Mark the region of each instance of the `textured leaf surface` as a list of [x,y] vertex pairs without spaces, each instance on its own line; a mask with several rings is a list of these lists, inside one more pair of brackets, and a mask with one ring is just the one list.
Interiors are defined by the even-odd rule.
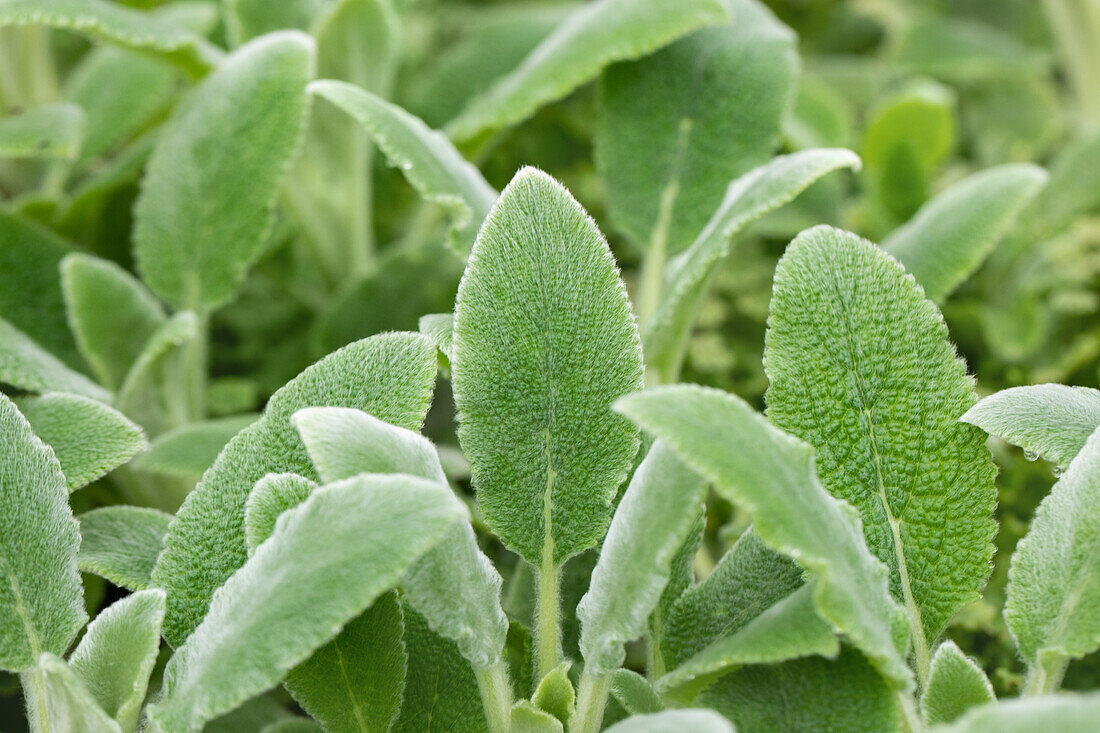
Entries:
[[610,501],[630,466],[638,444],[635,428],[609,410],[612,400],[641,386],[642,368],[639,339],[625,291],[608,246],[592,220],[562,186],[542,172],[527,168],[519,173],[501,195],[480,233],[459,289],[455,312],[452,378],[460,422],[459,437],[473,468],[473,480],[485,520],[506,545],[539,567],[544,557],[556,564],[593,545],[602,537],[610,519]]
[[930,724],[951,722],[962,715],[968,708],[995,701],[993,689],[985,674],[977,664],[963,653],[953,641],[945,641],[937,650],[932,660],[929,681],[921,697],[921,709],[925,721]]
[[264,540],[269,538],[273,532],[279,516],[302,503],[319,486],[316,482],[293,473],[271,473],[260,479],[250,493],[245,505],[245,535],[250,557]]
[[891,592],[906,605],[918,655],[933,641],[956,610],[977,598],[989,574],[992,554],[995,469],[981,433],[957,421],[974,402],[973,382],[950,342],[942,316],[901,266],[872,244],[846,232],[819,226],[796,237],[777,268],[765,348],[765,369],[771,382],[767,395],[768,417],[778,426],[816,447],[819,477],[830,492],[859,509],[869,549],[891,569]]
[[[99,706],[97,701],[74,670],[56,655],[47,652],[40,655],[37,668],[28,674],[39,676],[45,696],[45,715],[49,731],[80,731],[84,733],[122,733],[119,725]],[[38,720],[37,701],[32,701],[29,711],[34,718]]]
[[647,715],[637,715],[626,719],[606,729],[608,733],[678,733],[689,730],[698,733],[734,733],[734,728],[727,720],[713,711],[705,710],[684,709],[664,711]]
[[346,346],[314,364],[272,396],[261,419],[233,438],[185,501],[171,530],[154,576],[159,586],[167,589],[169,602],[164,636],[178,645],[203,617],[214,592],[247,558],[243,507],[255,483],[271,472],[294,472],[313,479],[316,475],[308,456],[290,422],[290,416],[301,407],[326,404],[359,408],[395,425],[417,429],[425,416],[435,380],[435,349],[424,335],[395,333],[378,335]]
[[188,367],[198,350],[205,348],[198,318],[191,310],[176,313],[162,323],[145,344],[121,385],[116,402],[118,408],[154,436],[191,421],[201,408],[203,384]]
[[129,591],[150,588],[152,570],[162,549],[172,515],[150,508],[127,506],[111,506],[92,510],[79,516],[81,542],[78,558],[78,566],[81,571],[98,575]]
[[467,516],[467,510],[444,486],[407,476],[362,476],[318,488],[304,503],[282,515],[273,534],[215,594],[208,614],[170,661],[165,672],[164,699],[151,709],[150,717],[167,731],[198,731],[205,722],[278,683],[294,667],[333,637],[340,627],[364,611],[382,593],[397,582],[410,563],[439,540],[453,523]]
[[673,449],[658,440],[635,471],[628,488],[619,503],[604,542],[587,592],[575,610],[581,625],[580,646],[588,674],[606,675],[621,667],[625,659],[625,644],[643,635],[649,618],[669,581],[673,559],[689,534],[705,501],[706,483],[680,460]]
[[17,671],[32,666],[43,652],[62,654],[87,619],[76,561],[80,537],[68,503],[68,492],[61,468],[51,449],[35,436],[30,425],[6,396],[0,395],[0,437],[3,447],[0,469],[0,553],[0,670]]
[[25,398],[18,401],[19,409],[30,423],[36,435],[52,448],[60,464],[70,491],[81,488],[127,462],[148,445],[142,430],[118,411],[98,401],[77,395],[57,393],[49,393],[43,396]]
[[326,7],[335,4],[333,0],[284,0],[274,5],[265,0],[225,0],[227,32],[238,44],[264,34],[283,29],[290,28],[307,31]]
[[978,268],[999,240],[1014,223],[1018,214],[1036,195],[1049,179],[1046,171],[1034,165],[1020,163],[1000,166],[974,174],[945,190],[926,204],[903,226],[897,229],[882,242],[882,248],[902,263],[923,288],[927,297],[934,302],[941,303]]
[[1088,695],[1059,694],[1032,698],[1008,700],[986,705],[971,711],[953,724],[933,728],[934,733],[1033,733],[1037,731],[1057,731],[1061,733],[1092,733],[1100,716],[1100,695],[1095,693]]
[[79,675],[103,711],[113,718],[123,731],[134,731],[145,699],[150,674],[156,661],[160,645],[160,631],[164,616],[166,600],[163,590],[155,589],[137,592],[116,602],[98,614],[89,626],[80,643],[70,656],[69,664]]
[[568,724],[573,712],[575,703],[575,696],[573,686],[568,675],[571,663],[567,661],[557,666],[543,677],[532,696],[532,701],[536,707],[552,715],[564,726]]
[[[159,296],[177,307],[196,309],[218,307],[230,298],[261,250],[270,225],[278,186],[296,150],[307,111],[306,84],[314,73],[315,47],[311,38],[294,31],[259,38],[236,51],[180,103],[158,138],[135,207],[134,239],[138,264],[144,279]],[[232,147],[224,145],[226,139],[236,140]]]
[[441,313],[439,314],[428,314],[421,317],[418,322],[419,331],[430,337],[443,355],[450,361],[453,354],[453,313]]
[[148,450],[133,462],[134,469],[170,476],[193,478],[201,476],[214,462],[220,452],[232,437],[258,420],[259,416],[253,413],[191,423],[165,433],[153,440]]
[[732,181],[716,211],[688,250],[668,264],[665,275],[665,295],[644,327],[643,334],[647,364],[670,380],[675,377],[690,335],[691,326],[712,274],[720,262],[730,254],[732,237],[750,223],[793,199],[815,181],[832,171],[846,167],[858,170],[861,161],[854,153],[841,149],[819,149],[780,156]]
[[349,83],[332,80],[319,80],[308,85],[310,93],[322,97],[346,112],[360,123],[385,155],[390,165],[399,169],[409,182],[425,200],[443,206],[453,217],[452,243],[459,252],[468,253],[481,225],[497,197],[497,193],[486,181],[478,169],[464,158],[443,133],[430,129],[423,121],[398,106]]
[[629,714],[636,715],[659,712],[663,707],[661,700],[647,679],[632,670],[621,669],[614,672],[611,688],[611,694]]
[[[76,105],[68,102],[56,102],[0,119],[0,158],[12,158],[73,159],[78,155],[86,120],[83,110]],[[0,15],[5,7],[0,2]]]
[[1005,389],[982,399],[965,413],[961,419],[984,430],[988,433],[1062,467],[1068,466],[1100,424],[1100,391],[1085,387],[1073,387],[1057,384],[1042,384]]
[[889,594],[887,569],[870,554],[862,538],[859,517],[852,508],[830,496],[816,478],[812,447],[776,428],[737,396],[701,387],[677,386],[652,389],[620,400],[615,407],[647,431],[667,441],[687,464],[716,485],[725,497],[747,510],[753,518],[755,530],[766,543],[794,559],[813,579],[815,601],[819,614],[867,654],[881,672],[898,687],[909,688],[912,679],[902,654],[907,645],[904,614]]
[[448,127],[449,134],[457,140],[468,140],[488,131],[521,122],[531,116],[542,105],[560,98],[597,76],[604,67],[616,61],[638,58],[698,28],[727,20],[726,9],[719,0],[599,0],[579,8],[546,37],[513,72],[500,79],[485,93],[476,98]]
[[607,189],[609,212],[616,226],[630,236],[636,246],[673,254],[684,250],[699,234],[721,202],[729,182],[769,159],[777,142],[781,118],[791,101],[798,65],[794,33],[776,19],[764,5],[754,0],[727,0],[730,18],[724,25],[702,29],[641,60],[610,66],[601,82],[602,112],[596,138],[596,162]]
[[54,391],[74,393],[104,402],[110,402],[110,393],[83,375],[71,369],[25,334],[0,317],[0,382],[28,391],[38,393]]
[[526,700],[520,700],[511,707],[509,719],[509,733],[563,733],[563,725],[559,719],[550,713],[539,708],[534,704]]

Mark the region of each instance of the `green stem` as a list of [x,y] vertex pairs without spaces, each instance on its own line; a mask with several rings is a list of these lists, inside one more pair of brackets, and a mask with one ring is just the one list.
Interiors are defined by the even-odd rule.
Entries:
[[571,719],[570,733],[598,733],[601,727],[607,702],[611,687],[612,678],[611,674],[599,676],[591,675],[586,669],[580,680],[577,701],[577,708]]
[[900,711],[901,710],[903,717],[904,730],[908,733],[921,733],[924,729],[923,721],[917,711],[914,699],[907,693],[902,690],[897,693]]
[[510,722],[510,712],[513,701],[511,684],[506,663],[502,660],[490,667],[475,670],[475,676],[478,683],[484,709],[489,726],[490,733],[508,733]]
[[1025,684],[1023,695],[1030,696],[1053,693],[1059,689],[1069,662],[1069,657],[1062,655],[1057,655],[1042,663],[1031,666]]
[[50,733],[50,726],[44,681],[41,670],[36,666],[29,671],[23,672],[20,676],[28,706],[29,717],[33,733]]
[[555,668],[559,662],[560,639],[559,600],[559,576],[558,569],[553,561],[553,552],[544,553],[543,562],[539,570],[538,594],[537,598],[536,657],[536,680],[541,680],[543,676]]
[[664,622],[660,606],[654,610],[645,638],[646,655],[647,659],[646,668],[646,675],[650,682],[654,682],[665,674],[666,670],[661,647],[661,636],[660,629]]

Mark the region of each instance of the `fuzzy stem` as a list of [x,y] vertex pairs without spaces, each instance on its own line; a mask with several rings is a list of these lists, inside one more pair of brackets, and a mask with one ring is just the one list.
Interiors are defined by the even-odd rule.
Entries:
[[28,710],[28,717],[33,733],[50,733],[50,726],[44,681],[41,670],[36,666],[20,675]]
[[577,700],[577,708],[571,720],[570,733],[598,733],[602,723],[607,702],[611,687],[612,678],[611,674],[596,676],[585,670],[580,681]]
[[536,679],[540,680],[546,674],[558,665],[560,641],[559,600],[559,574],[551,553],[545,555],[539,571],[536,638],[537,651],[536,658]]
[[510,724],[510,711],[513,700],[511,684],[506,663],[502,659],[494,665],[483,669],[475,669],[475,676],[478,683],[484,709],[489,726],[490,733],[508,733]]
[[1070,658],[1060,655],[1055,658],[1049,660],[1044,663],[1036,664],[1030,667],[1023,692],[1023,696],[1032,696],[1056,692],[1060,686]]

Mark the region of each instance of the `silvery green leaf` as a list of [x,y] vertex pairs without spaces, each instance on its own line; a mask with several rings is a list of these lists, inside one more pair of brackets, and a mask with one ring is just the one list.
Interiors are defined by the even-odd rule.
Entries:
[[960,419],[982,429],[991,435],[1022,448],[1030,454],[1046,459],[1062,467],[1067,467],[1084,446],[1088,439],[1100,424],[1100,391],[1086,387],[1073,387],[1057,384],[1042,384],[1009,388],[995,393],[981,400],[967,411]]
[[509,733],[563,733],[564,729],[563,723],[556,717],[550,713],[541,709],[531,702],[526,700],[520,700],[513,705],[510,712],[508,727]]
[[212,594],[247,558],[244,519],[245,502],[257,481],[272,472],[292,472],[311,478],[316,476],[308,455],[290,422],[292,413],[311,404],[356,407],[398,426],[417,429],[425,416],[435,382],[435,348],[425,336],[408,333],[389,333],[358,341],[333,353],[307,369],[272,396],[261,419],[235,436],[184,502],[171,529],[154,575],[157,585],[168,591],[168,612],[165,625],[165,638],[179,645],[205,615]]
[[647,364],[668,382],[676,378],[699,306],[705,294],[712,275],[718,266],[731,252],[731,238],[747,225],[793,199],[815,181],[832,171],[846,167],[858,170],[861,163],[855,153],[842,149],[817,149],[777,157],[731,182],[720,204],[700,234],[687,250],[667,265],[664,276],[664,295],[642,330]]
[[220,452],[232,437],[258,420],[260,416],[252,413],[190,423],[164,433],[153,440],[148,450],[133,461],[132,467],[137,470],[165,476],[197,479],[211,466]]
[[496,203],[478,236],[459,290],[454,317],[452,379],[460,423],[459,438],[473,469],[473,481],[486,522],[505,544],[537,567],[556,566],[599,541],[609,524],[613,494],[625,476],[638,445],[636,429],[609,409],[612,401],[642,385],[641,346],[627,296],[608,246],[592,219],[559,183],[542,172],[528,167],[517,174]]
[[931,729],[932,733],[1033,733],[1037,731],[1056,731],[1060,733],[1094,733],[1100,713],[1100,693],[1086,694],[1062,694],[1001,701],[984,705],[970,711],[952,724],[937,726]]
[[680,460],[673,449],[658,440],[636,470],[617,508],[606,536],[587,592],[577,607],[576,613],[581,625],[580,645],[587,673],[600,676],[615,672],[625,661],[625,644],[642,636],[670,577],[672,560],[687,538],[704,504],[707,483]]
[[71,369],[25,334],[0,317],[0,382],[31,392],[39,393],[55,391],[77,394],[103,402],[111,402],[111,394],[83,375]]
[[196,353],[205,347],[198,319],[192,311],[180,311],[165,320],[152,334],[122,381],[116,401],[118,408],[141,426],[151,435],[156,436],[168,430],[191,422],[201,410],[203,384],[194,370],[187,368],[189,361],[196,358]]
[[906,73],[923,74],[960,84],[974,83],[1006,75],[1043,74],[1050,61],[1048,54],[1018,40],[1012,35],[993,26],[963,17],[942,18],[933,16],[916,20],[905,28],[897,42],[896,62]]
[[954,642],[949,640],[941,644],[933,656],[928,683],[921,696],[921,708],[924,719],[929,724],[952,722],[972,707],[995,701],[993,689],[985,674],[975,661],[965,655]]
[[279,516],[303,502],[319,486],[316,482],[293,473],[271,473],[259,480],[249,495],[245,505],[245,533],[249,556],[272,534]]
[[29,695],[28,706],[28,716],[37,727],[36,733],[47,733],[51,731],[79,731],[83,733],[122,733],[119,724],[99,706],[98,702],[78,675],[63,659],[49,652],[40,654],[36,667],[24,673],[24,677],[34,679],[31,683],[42,695]]
[[150,508],[118,505],[94,509],[79,516],[81,542],[78,557],[78,566],[81,571],[98,575],[123,588],[133,591],[146,589],[151,586],[151,574],[158,556],[162,550],[172,515]]
[[[258,38],[234,52],[182,100],[158,137],[134,209],[134,243],[139,271],[152,290],[177,308],[210,309],[229,301],[261,250],[270,226],[277,189],[298,146],[308,109],[305,86],[314,73],[316,48],[312,38],[292,30]],[[224,146],[225,139],[235,139],[233,147]]]
[[169,733],[199,730],[203,724],[278,683],[293,668],[334,637],[340,628],[364,611],[381,593],[394,586],[411,563],[443,537],[452,524],[469,516],[465,508],[445,486],[408,476],[365,475],[323,486],[312,493],[306,501],[282,515],[273,534],[214,595],[208,614],[167,664],[162,700],[150,708],[150,719]]
[[611,694],[620,705],[631,715],[636,715],[659,712],[664,707],[659,696],[647,679],[632,670],[620,669],[613,674],[611,689]]
[[143,430],[120,412],[98,401],[77,395],[60,393],[48,393],[41,396],[18,399],[17,404],[37,436],[52,448],[60,464],[70,491],[79,489],[124,464],[148,446]]
[[531,699],[535,707],[542,711],[548,713],[560,722],[561,726],[567,726],[573,713],[575,705],[575,695],[573,686],[568,674],[572,663],[566,661],[547,673],[539,683]]
[[[86,124],[86,115],[80,107],[70,102],[55,102],[9,116],[0,118],[0,158],[73,160],[78,155]],[[5,7],[0,3],[0,19]]]
[[231,41],[236,45],[268,33],[288,28],[307,31],[325,9],[335,4],[337,0],[281,0],[276,4],[272,4],[266,0],[224,0],[226,27]]
[[439,314],[428,314],[420,317],[418,327],[419,331],[430,337],[442,354],[446,357],[449,362],[453,354],[453,313],[441,313]]
[[69,665],[81,678],[102,710],[115,720],[122,731],[135,731],[145,698],[150,675],[156,662],[160,644],[160,632],[165,610],[165,594],[161,589],[140,591],[125,597],[105,609],[90,623],[84,636],[69,658]]
[[1049,165],[1050,177],[1048,184],[1039,194],[1030,212],[1036,224],[1038,234],[1047,236],[1063,231],[1082,215],[1094,210],[1100,202],[1100,177],[1097,168],[1093,163],[1100,152],[1100,131],[1094,131],[1077,137],[1065,146]]
[[820,616],[866,654],[878,670],[895,686],[907,690],[913,683],[904,655],[907,633],[905,615],[889,593],[888,570],[867,549],[856,510],[832,496],[823,488],[815,473],[812,447],[775,427],[740,398],[718,390],[684,385],[651,389],[622,399],[615,406],[648,432],[666,441],[688,465],[714,484],[721,494],[748,512],[760,537],[804,568],[813,584],[815,605]]
[[460,141],[473,139],[486,132],[524,121],[543,105],[561,98],[592,79],[613,62],[639,58],[696,29],[727,21],[727,10],[719,0],[599,0],[580,7],[537,45],[514,71],[498,80],[483,94],[475,98],[446,129],[452,138]]
[[734,727],[729,721],[714,711],[697,709],[670,710],[644,715],[635,715],[617,723],[606,729],[607,733],[679,733],[690,730],[696,733],[734,733]]
[[942,316],[900,264],[876,246],[852,234],[827,227],[816,227],[795,238],[777,267],[765,345],[765,370],[771,382],[766,397],[770,420],[816,448],[818,476],[830,493],[858,508],[868,548],[891,570],[891,592],[906,608],[920,675],[927,673],[931,645],[956,610],[977,599],[989,575],[996,524],[992,516],[996,500],[995,469],[981,433],[957,420],[975,401],[974,383],[950,341]]
[[924,289],[926,297],[940,304],[978,268],[996,244],[1015,222],[1018,214],[1032,201],[1049,179],[1046,170],[1032,164],[1018,163],[994,167],[969,176],[945,190],[927,203],[906,223],[883,240],[882,248],[902,263]]
[[0,670],[20,671],[32,666],[42,653],[62,654],[87,619],[77,567],[77,552],[80,542],[78,527],[69,507],[67,486],[60,466],[51,449],[35,436],[30,425],[7,396],[0,395],[0,438],[4,447],[0,468],[0,524],[4,529],[0,534]]

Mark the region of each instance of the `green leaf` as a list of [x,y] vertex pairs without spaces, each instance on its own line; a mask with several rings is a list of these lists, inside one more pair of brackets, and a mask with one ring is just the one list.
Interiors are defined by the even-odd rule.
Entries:
[[566,661],[546,674],[539,683],[532,697],[532,703],[540,710],[550,714],[560,722],[561,726],[567,726],[574,711],[575,697],[573,686],[568,675],[571,663]]
[[309,404],[357,407],[395,425],[417,429],[425,416],[435,382],[435,349],[426,337],[417,334],[395,333],[379,335],[348,345],[310,367],[272,396],[261,419],[234,437],[183,504],[172,527],[153,577],[169,594],[164,637],[178,646],[202,619],[215,589],[243,564],[247,556],[244,522],[245,501],[255,484],[269,472],[292,472],[314,479],[316,475],[304,447],[290,423],[290,415]]
[[461,284],[455,310],[452,379],[460,423],[459,438],[473,468],[473,480],[485,520],[506,545],[536,566],[556,565],[600,541],[609,523],[612,497],[626,474],[638,445],[636,429],[608,409],[615,398],[642,386],[641,348],[626,294],[607,244],[592,220],[562,186],[542,172],[525,167],[506,188],[481,229]]
[[1049,179],[1046,171],[1032,164],[1019,163],[994,167],[972,175],[953,185],[928,202],[905,224],[882,241],[882,248],[902,263],[924,289],[926,297],[940,304],[980,266],[996,244],[1015,222],[1018,214],[1036,195]]
[[121,384],[116,402],[118,408],[154,436],[192,421],[201,408],[203,397],[201,380],[194,369],[188,369],[189,363],[205,346],[199,320],[191,310],[176,313],[161,324],[146,343]]
[[1048,684],[1056,685],[1069,658],[1079,658],[1100,648],[1100,576],[1096,559],[1100,554],[1100,432],[1099,428],[1090,437],[1081,451],[1036,511],[1028,533],[1018,544],[1010,565],[1004,616],[1022,655],[1040,681],[1045,677]]
[[[491,562],[480,550],[472,527],[467,524],[454,527],[446,537],[413,564],[401,582],[407,602],[426,618],[433,631],[457,643],[461,652],[478,671],[500,662],[504,648],[508,622],[500,603],[501,578]],[[449,488],[434,446],[425,438],[410,430],[386,423],[362,411],[336,407],[314,407],[298,411],[292,419],[322,480],[333,481],[364,473],[402,473],[433,481]]]
[[620,669],[613,674],[611,689],[611,694],[630,715],[637,715],[658,712],[664,707],[658,695],[647,679],[632,670]]
[[1037,731],[1057,731],[1061,733],[1092,733],[1100,716],[1100,694],[1093,693],[1086,695],[1064,694],[1001,701],[994,704],[987,704],[970,711],[952,724],[937,726],[932,729],[935,733],[1033,733]]
[[81,571],[98,575],[123,588],[133,591],[148,589],[151,585],[151,574],[158,556],[162,550],[172,515],[150,508],[127,506],[111,506],[92,510],[79,516],[81,540],[77,564]]
[[103,402],[110,402],[111,394],[78,372],[72,370],[26,335],[0,317],[0,382],[27,391],[39,393],[54,391],[77,394]]
[[70,656],[69,665],[79,675],[103,711],[113,718],[124,732],[135,730],[146,693],[150,675],[156,662],[160,644],[160,632],[165,610],[165,593],[158,589],[139,591],[120,600],[103,611],[92,621],[80,643]]
[[245,532],[249,557],[253,554],[262,542],[269,538],[274,531],[279,516],[302,503],[319,486],[316,482],[293,473],[271,473],[259,480],[248,496],[245,507]]
[[438,314],[426,314],[419,319],[418,326],[419,331],[431,338],[440,352],[447,358],[448,362],[453,358],[453,326],[454,318],[452,313],[442,313]]
[[77,674],[64,660],[53,654],[46,652],[39,657],[37,667],[26,674],[37,678],[35,685],[41,685],[44,701],[32,697],[28,705],[29,718],[43,722],[43,731],[79,731],[83,733],[121,733],[120,725],[99,706],[98,702]]
[[[229,300],[260,253],[271,225],[272,209],[279,185],[297,149],[307,112],[306,83],[314,75],[315,43],[306,35],[290,31],[268,35],[238,49],[183,99],[159,135],[134,210],[135,254],[144,280],[160,296],[178,308],[211,309]],[[228,138],[236,141],[232,147],[223,144]]]
[[266,0],[224,0],[227,33],[236,45],[261,35],[287,28],[302,30],[308,30],[325,8],[335,4],[334,0],[282,0],[276,4],[272,4]]
[[1048,55],[994,27],[958,16],[947,18],[920,18],[905,28],[897,42],[895,62],[907,73],[928,75],[960,84],[974,83],[1008,75],[1021,76],[1044,73],[1049,65]]
[[755,529],[764,541],[793,559],[809,574],[819,615],[866,653],[878,670],[896,686],[907,690],[913,683],[903,653],[907,645],[905,616],[889,593],[887,569],[866,549],[857,512],[822,488],[815,473],[813,448],[773,426],[738,397],[718,390],[689,386],[655,388],[620,400],[615,408],[673,447],[687,464],[713,483],[722,495],[751,514]]
[[60,262],[61,284],[70,325],[80,351],[102,384],[114,389],[119,388],[149,341],[166,319],[163,307],[142,283],[113,262],[82,253],[72,253]]
[[480,227],[497,197],[497,193],[487,182],[475,166],[462,157],[445,135],[428,127],[423,121],[399,107],[354,85],[339,81],[326,79],[310,83],[308,91],[329,101],[357,120],[372,138],[392,166],[398,168],[423,199],[444,207],[452,217],[451,245],[460,252],[468,253]]
[[[72,160],[78,156],[87,118],[80,106],[67,102],[56,102],[0,119],[0,158]],[[0,18],[3,18],[4,6],[0,2]]]
[[697,237],[721,202],[728,182],[770,159],[778,140],[780,120],[792,100],[798,66],[794,34],[757,0],[727,0],[730,18],[724,25],[704,28],[643,59],[609,66],[603,77],[601,115],[595,141],[595,160],[606,189],[611,221],[651,257],[683,251]]
[[924,719],[928,724],[945,723],[953,721],[965,713],[967,709],[996,700],[991,684],[982,669],[962,652],[954,642],[949,640],[941,644],[932,659],[928,684],[921,696],[921,708]]
[[309,719],[299,717],[295,717],[275,722],[263,728],[260,733],[324,733],[324,729],[317,723]]
[[707,484],[680,460],[673,449],[658,440],[634,473],[628,488],[619,503],[604,542],[587,592],[575,611],[581,624],[580,646],[586,665],[585,672],[600,676],[608,674],[622,666],[626,656],[625,644],[643,635],[650,615],[656,607],[670,577],[672,560],[687,538],[704,504]]
[[679,710],[669,710],[646,715],[636,715],[626,719],[606,729],[607,733],[680,733],[685,730],[695,733],[734,733],[734,727],[724,718],[711,710],[681,709]]
[[3,0],[0,4],[0,26],[44,26],[81,33],[93,39],[104,41],[132,49],[157,54],[180,66],[194,76],[200,76],[219,62],[221,54],[217,48],[179,24],[153,13],[138,11],[107,0],[51,0],[47,3],[40,0]]
[[167,732],[200,730],[202,724],[278,683],[292,669],[333,638],[342,625],[359,615],[383,592],[392,587],[415,559],[441,539],[453,524],[469,514],[447,487],[408,476],[365,475],[321,487],[277,521],[275,532],[214,595],[208,615],[171,659],[165,671],[163,700],[150,708],[150,718]]
[[403,638],[404,626],[401,606],[394,591],[380,596],[369,609],[345,626],[335,638],[290,672],[285,683],[294,698],[310,716],[321,722],[329,733],[361,733],[367,731],[387,731],[398,714],[403,696],[406,672],[406,656]]
[[1082,215],[1094,210],[1100,203],[1100,173],[1094,163],[1100,152],[1100,130],[1080,136],[1065,146],[1049,165],[1050,177],[1048,185],[1039,194],[1031,212],[1035,221],[1039,236],[1047,236],[1063,231]]
[[778,157],[730,182],[722,201],[706,226],[689,249],[667,265],[664,276],[664,296],[642,330],[647,364],[667,381],[675,381],[690,336],[693,323],[712,276],[718,266],[731,252],[731,238],[747,225],[792,200],[815,181],[830,172],[846,167],[858,170],[861,161],[854,153],[840,148],[805,151]]
[[968,410],[960,419],[1025,450],[1030,454],[1050,461],[1067,468],[1100,424],[1100,391],[1086,387],[1072,387],[1056,384],[1042,384],[1005,389],[984,398]]
[[598,75],[602,69],[613,62],[639,58],[696,29],[727,21],[727,10],[719,0],[598,0],[576,10],[542,41],[513,72],[495,82],[489,90],[475,98],[446,129],[451,137],[459,141],[469,140],[492,130],[522,122],[542,106],[565,96]]
[[0,570],[0,670],[20,671],[33,665],[42,652],[62,654],[87,619],[77,567],[77,552],[80,542],[78,527],[69,507],[65,478],[51,449],[35,436],[30,425],[6,396],[0,394],[0,437],[4,446],[0,489]]
[[830,492],[859,509],[868,547],[891,571],[891,591],[906,606],[920,675],[927,673],[930,645],[958,609],[977,599],[990,573],[994,534],[995,470],[982,433],[957,421],[974,402],[973,381],[951,343],[942,316],[903,267],[868,241],[835,229],[819,226],[796,237],[777,267],[765,346],[765,370],[771,382],[767,394],[768,416],[776,425],[816,447],[817,473]]
[[134,469],[166,476],[185,478],[198,478],[212,465],[220,452],[232,437],[258,420],[259,416],[253,413],[191,423],[169,431],[155,438],[148,450],[131,463]]
[[77,395],[60,393],[48,393],[42,396],[21,398],[16,403],[38,437],[52,448],[60,464],[70,491],[79,489],[124,464],[149,445],[141,429],[120,412],[98,401]]
[[563,733],[564,728],[561,720],[548,712],[541,709],[529,701],[521,700],[513,705],[510,712],[508,729],[510,733]]

